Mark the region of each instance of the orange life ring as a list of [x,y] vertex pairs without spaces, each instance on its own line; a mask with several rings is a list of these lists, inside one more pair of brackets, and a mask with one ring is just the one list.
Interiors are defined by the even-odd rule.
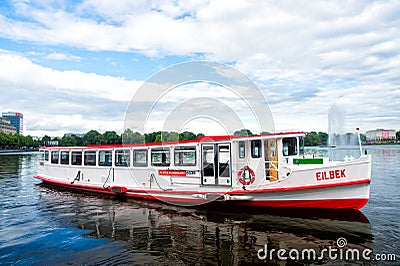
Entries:
[[[250,167],[246,166],[239,170],[237,176],[238,174],[238,179],[240,183],[244,185],[248,185],[252,184],[255,180],[255,174],[253,170]],[[246,171],[250,172],[248,177],[246,177]]]

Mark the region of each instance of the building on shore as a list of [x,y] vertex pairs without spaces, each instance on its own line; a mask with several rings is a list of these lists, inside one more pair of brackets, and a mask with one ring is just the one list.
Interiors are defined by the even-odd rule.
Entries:
[[391,140],[395,140],[396,138],[396,131],[392,129],[377,129],[375,130],[371,130],[366,132],[366,138],[367,142],[370,141],[375,142],[373,141]]
[[0,132],[7,134],[16,134],[17,132],[16,128],[15,127],[11,125],[11,123],[9,119],[0,117]]
[[2,115],[2,117],[7,119],[10,121],[11,125],[15,127],[16,131],[17,134],[22,135],[23,135],[23,114],[18,112],[3,112]]

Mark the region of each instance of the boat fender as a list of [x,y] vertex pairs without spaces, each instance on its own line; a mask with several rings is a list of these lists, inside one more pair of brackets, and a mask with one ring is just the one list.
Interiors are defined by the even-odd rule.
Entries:
[[[239,170],[237,176],[238,174],[238,179],[240,183],[244,185],[248,185],[252,184],[255,180],[255,174],[253,170],[250,167],[246,166]],[[248,172],[247,176],[246,173],[246,172]]]

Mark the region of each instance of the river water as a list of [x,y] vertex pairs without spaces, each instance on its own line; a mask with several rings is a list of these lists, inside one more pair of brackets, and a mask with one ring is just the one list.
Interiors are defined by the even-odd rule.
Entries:
[[[186,208],[145,201],[118,199],[61,190],[43,185],[33,177],[38,171],[38,154],[0,154],[0,265],[120,265],[124,264],[135,265],[292,265],[335,265],[339,264],[356,265],[399,265],[400,221],[399,214],[400,146],[372,146],[366,148],[373,157],[371,194],[369,203],[360,211],[307,210],[285,209],[236,209]],[[360,253],[371,249],[366,258],[340,256],[339,250],[357,249]],[[306,249],[316,250],[317,258],[301,258],[301,252]],[[337,248],[336,256],[320,255],[323,249]],[[388,259],[393,253],[397,261],[386,261],[368,260],[379,256]],[[279,258],[274,250],[283,249],[288,251]],[[345,245],[338,249],[338,238],[345,239]],[[297,249],[300,257],[293,251],[290,258],[287,253]]]

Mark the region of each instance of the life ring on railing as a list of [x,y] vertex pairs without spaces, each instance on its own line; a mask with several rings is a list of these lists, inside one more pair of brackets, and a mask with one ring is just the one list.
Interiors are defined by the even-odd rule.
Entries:
[[[252,184],[255,180],[255,174],[253,170],[250,167],[246,166],[239,170],[237,176],[238,174],[238,179],[240,183],[244,185],[248,185]],[[246,175],[246,170],[248,173],[247,177]]]

